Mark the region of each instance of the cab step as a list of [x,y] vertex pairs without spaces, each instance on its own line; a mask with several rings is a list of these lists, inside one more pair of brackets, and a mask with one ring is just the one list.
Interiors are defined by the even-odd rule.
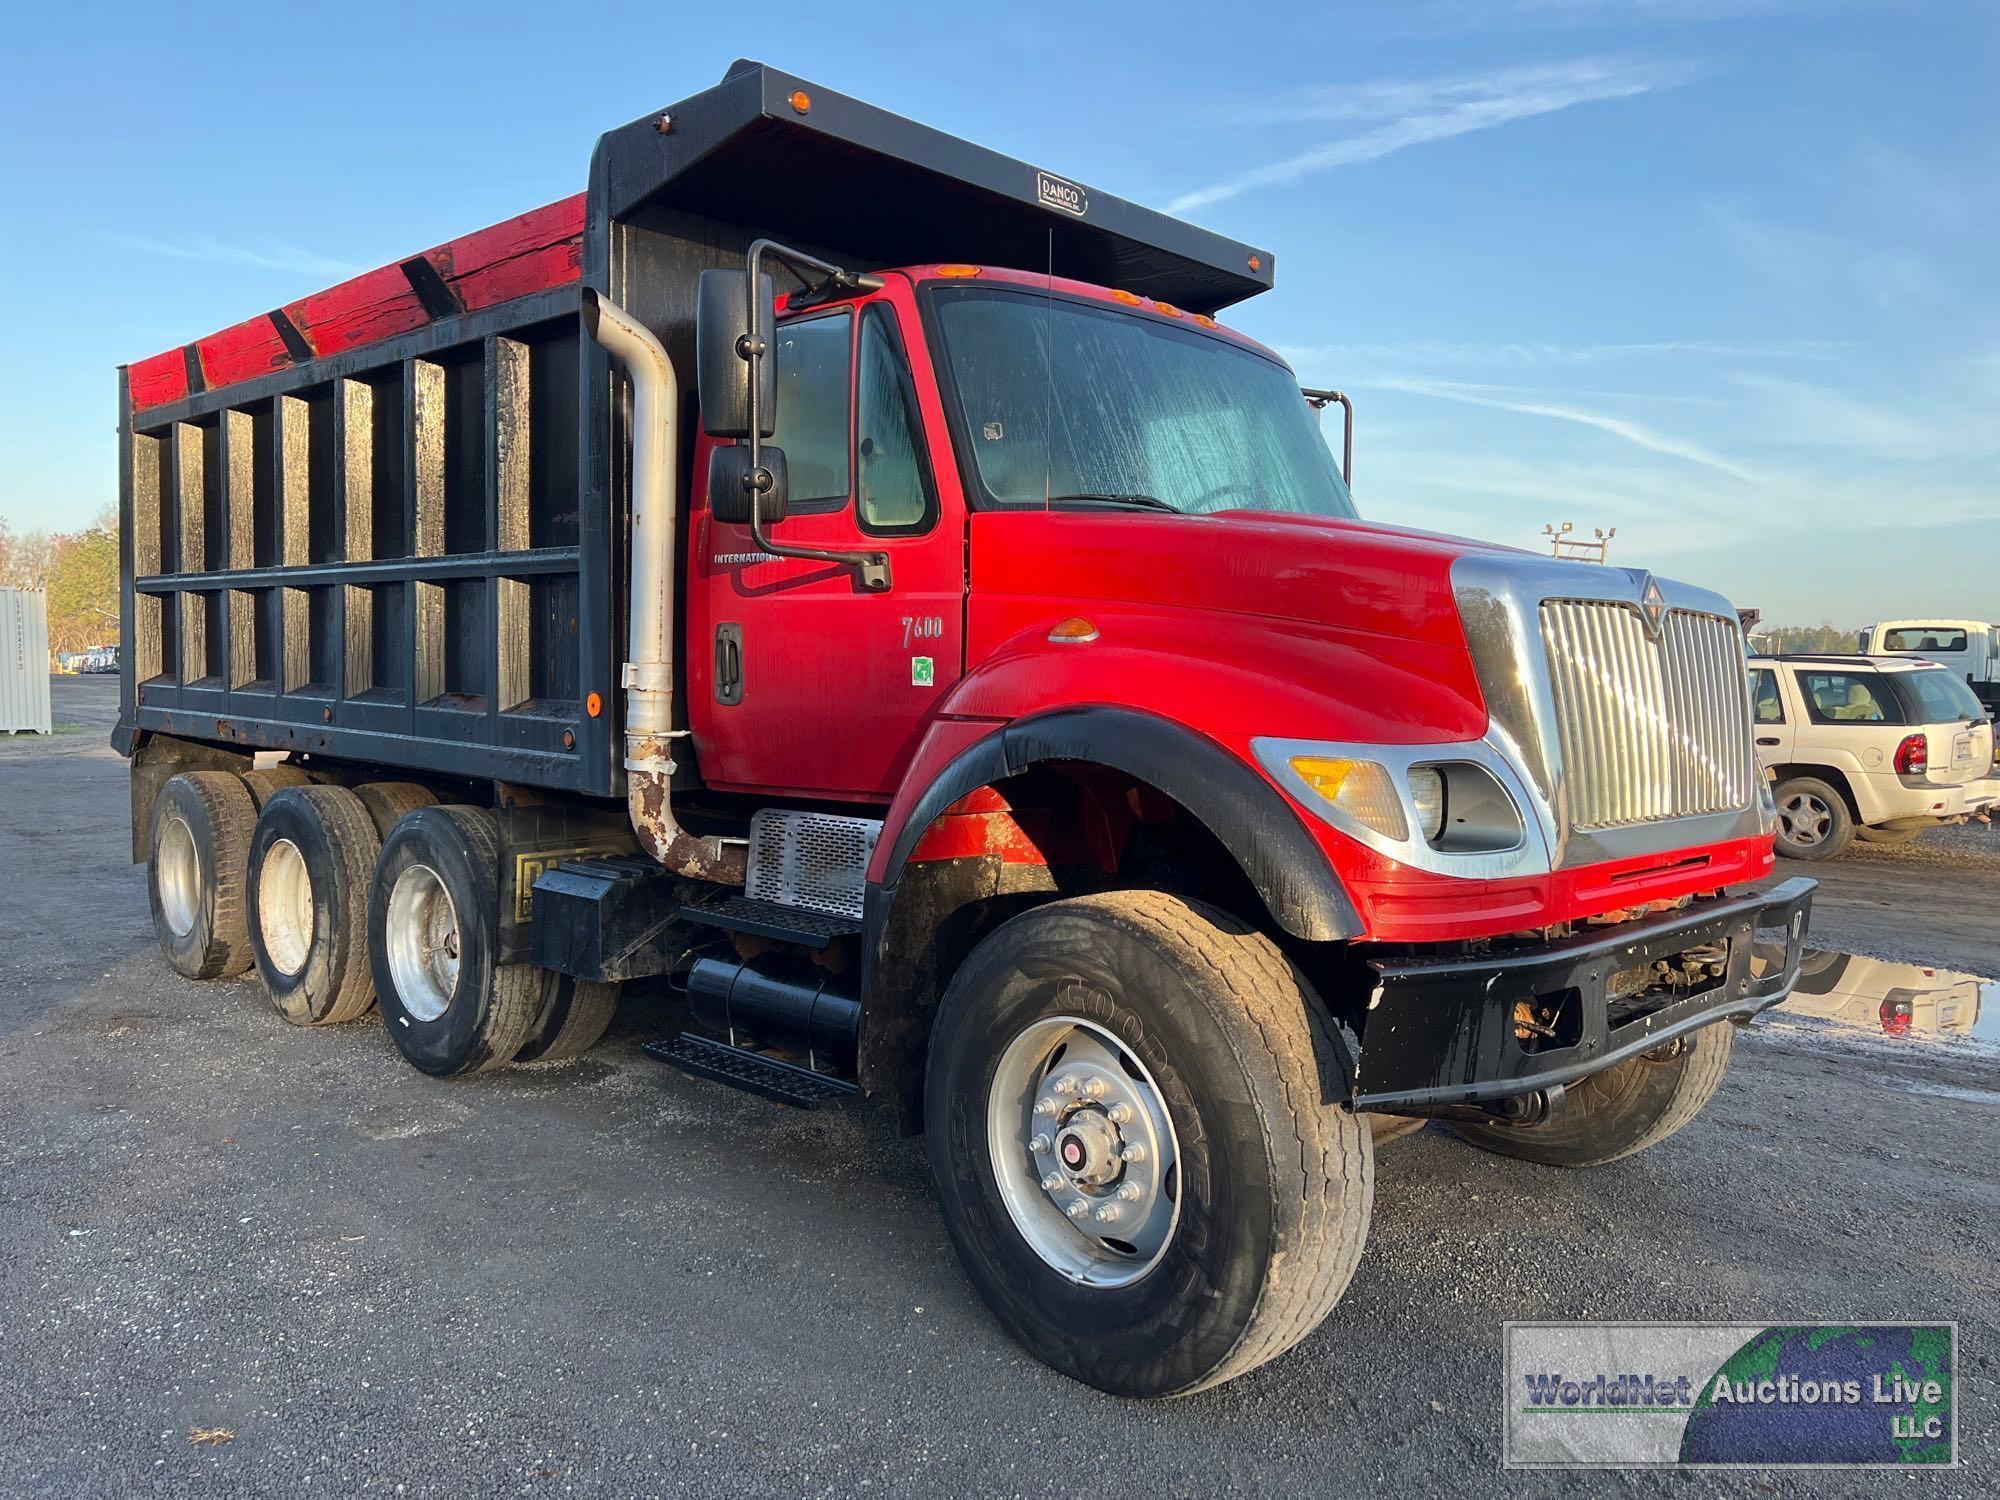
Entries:
[[684,1070],[795,1107],[813,1109],[838,1105],[860,1096],[856,1085],[794,1064],[686,1031],[675,1037],[642,1044],[642,1051]]
[[734,896],[716,903],[685,905],[678,912],[679,920],[790,944],[810,951],[824,951],[837,938],[860,934],[863,924],[857,919],[746,896]]

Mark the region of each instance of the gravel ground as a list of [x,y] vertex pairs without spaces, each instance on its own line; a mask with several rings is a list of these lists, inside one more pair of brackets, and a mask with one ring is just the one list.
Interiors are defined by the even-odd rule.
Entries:
[[[190,985],[154,957],[142,873],[129,866],[124,765],[104,747],[115,683],[59,679],[56,714],[89,730],[0,752],[0,1319],[0,1494],[1088,1494],[1881,1493],[1881,1479],[1855,1474],[1505,1474],[1498,1469],[1499,1325],[1511,1319],[1958,1319],[1964,1468],[1898,1479],[1903,1493],[1989,1495],[1994,1461],[2000,1062],[1970,1049],[1864,1041],[1824,1025],[1784,1020],[1744,1035],[1723,1089],[1697,1126],[1641,1157],[1592,1173],[1568,1173],[1492,1158],[1432,1128],[1383,1150],[1371,1247],[1343,1304],[1297,1351],[1220,1390],[1169,1404],[1120,1403],[1063,1380],[1027,1359],[990,1321],[958,1272],[932,1208],[920,1150],[874,1113],[800,1115],[659,1067],[633,1045],[674,1023],[642,998],[629,999],[609,1043],[578,1063],[440,1083],[403,1066],[372,1019],[322,1031],[288,1028],[250,982]],[[2000,975],[2000,841],[1980,829],[1862,853],[1824,868],[1819,929],[1864,951]],[[197,1446],[192,1429],[227,1429],[232,1441]]]

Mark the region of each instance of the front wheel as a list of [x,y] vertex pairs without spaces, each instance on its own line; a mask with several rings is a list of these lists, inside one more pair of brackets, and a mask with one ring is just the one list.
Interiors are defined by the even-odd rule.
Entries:
[[970,1278],[1011,1334],[1051,1367],[1112,1394],[1147,1397],[1183,1394],[1222,1382],[1282,1353],[1314,1329],[1337,1301],[1357,1265],[1371,1215],[1373,1155],[1368,1127],[1342,1108],[1338,1043],[1305,979],[1268,939],[1223,913],[1157,892],[1119,892],[1052,903],[1014,918],[985,939],[955,975],[943,1000],[930,1048],[925,1100],[928,1152],[945,1223]]
[[1588,1077],[1568,1088],[1559,1114],[1532,1126],[1450,1122],[1450,1128],[1464,1139],[1492,1152],[1548,1165],[1583,1167],[1603,1165],[1635,1154],[1663,1141],[1693,1121],[1719,1087],[1733,1051],[1735,1025],[1717,1021],[1657,1049]]

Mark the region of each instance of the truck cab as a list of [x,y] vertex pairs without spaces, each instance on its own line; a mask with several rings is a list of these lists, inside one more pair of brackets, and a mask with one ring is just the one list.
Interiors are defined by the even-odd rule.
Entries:
[[1906,655],[1931,661],[1952,671],[1971,687],[1989,713],[2000,710],[2000,632],[1991,623],[1962,619],[1889,620],[1864,627],[1859,633],[1858,648],[1861,654]]
[[1767,887],[1777,814],[1755,761],[1741,627],[1726,599],[1646,570],[1561,561],[1364,517],[1315,412],[1331,402],[1220,315],[1274,284],[1271,255],[748,61],[718,84],[599,139],[586,192],[133,365],[120,377],[125,656],[117,747],[132,759],[133,834],[164,955],[190,980],[256,972],[281,1015],[309,1026],[380,1014],[398,1052],[435,1077],[577,1055],[600,1038],[627,982],[665,988],[672,1022],[645,1051],[703,1078],[809,1108],[876,1099],[921,1133],[950,1239],[995,1316],[1041,1360],[1102,1390],[1147,1397],[1203,1389],[1279,1355],[1332,1310],[1366,1240],[1376,1143],[1436,1119],[1480,1149],[1573,1169],[1619,1161],[1684,1129],[1722,1083],[1735,1033],[1796,984],[1812,882]]

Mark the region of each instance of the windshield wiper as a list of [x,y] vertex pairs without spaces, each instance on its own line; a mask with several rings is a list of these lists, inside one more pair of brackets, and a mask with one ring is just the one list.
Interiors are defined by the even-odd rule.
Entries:
[[1116,493],[1112,492],[1081,492],[1049,496],[1049,504],[1072,502],[1097,502],[1128,505],[1178,514],[1182,514],[1178,507],[1151,495],[1137,492]]

